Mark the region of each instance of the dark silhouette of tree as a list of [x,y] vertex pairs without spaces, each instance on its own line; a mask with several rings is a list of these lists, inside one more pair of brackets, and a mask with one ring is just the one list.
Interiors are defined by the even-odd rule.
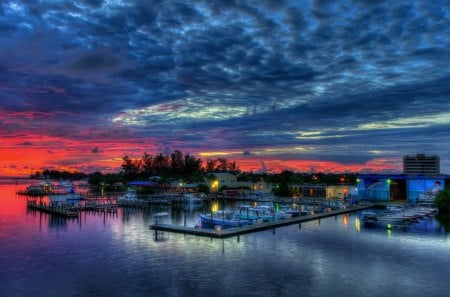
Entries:
[[171,173],[176,176],[181,176],[184,168],[184,164],[183,153],[178,150],[175,150],[170,156],[170,161]]
[[170,170],[169,169],[170,164],[169,157],[160,153],[154,159],[154,167],[156,175],[164,177],[167,177],[168,175]]
[[209,159],[206,162],[206,170],[207,172],[211,172],[215,171],[216,167],[217,160],[213,160]]
[[143,176],[147,178],[152,176],[156,175],[154,168],[154,159],[152,155],[148,154],[145,152],[143,155],[142,159],[141,172]]
[[142,161],[138,159],[132,159],[128,156],[124,156],[123,158],[123,162],[121,166],[124,173],[125,180],[126,179],[130,181],[136,179],[140,171]]

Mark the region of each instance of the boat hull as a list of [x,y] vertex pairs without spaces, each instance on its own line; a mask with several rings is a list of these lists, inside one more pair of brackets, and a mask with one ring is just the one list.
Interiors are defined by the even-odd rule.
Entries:
[[202,215],[199,215],[201,223],[202,228],[215,228],[215,226],[221,226],[222,229],[241,227],[245,226],[249,224],[249,221],[245,220],[233,220],[223,219],[213,216],[212,218],[210,217],[212,216],[200,214]]

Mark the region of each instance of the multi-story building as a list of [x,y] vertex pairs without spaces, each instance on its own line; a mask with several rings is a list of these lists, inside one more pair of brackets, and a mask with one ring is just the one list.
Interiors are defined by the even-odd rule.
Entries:
[[419,154],[415,155],[407,155],[403,157],[403,172],[406,174],[431,174],[433,175],[440,174],[440,160],[439,156],[435,155],[430,155],[428,156],[424,154]]

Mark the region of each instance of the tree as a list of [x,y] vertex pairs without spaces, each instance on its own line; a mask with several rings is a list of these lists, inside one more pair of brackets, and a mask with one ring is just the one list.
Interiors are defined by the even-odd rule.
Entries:
[[184,164],[183,153],[178,150],[175,150],[170,156],[170,163],[171,173],[176,176],[180,176],[182,173],[184,166]]
[[439,192],[435,199],[435,203],[439,210],[439,213],[442,214],[449,214],[450,212],[450,190],[445,190]]
[[169,157],[164,155],[161,153],[157,155],[154,160],[154,167],[156,175],[164,177],[167,177],[169,173]]
[[144,152],[142,159],[142,163],[141,168],[142,174],[147,178],[152,176],[155,175],[154,164],[154,160],[153,156]]
[[293,176],[293,172],[292,171],[284,170],[279,176],[279,182],[275,188],[273,193],[277,196],[292,197],[292,192],[290,189],[289,185],[291,181],[291,177]]
[[218,158],[217,161],[218,164],[216,168],[220,171],[227,171],[228,169],[228,160],[225,158]]
[[216,168],[216,166],[217,160],[213,160],[207,159],[206,166],[206,171],[209,172],[213,172]]
[[188,154],[186,156],[185,154],[184,165],[183,176],[186,178],[197,179],[197,181],[202,173],[202,160]]
[[140,172],[141,163],[141,160],[137,160],[129,158],[128,156],[124,156],[123,158],[123,162],[121,166],[123,171],[124,171],[124,175],[127,180],[135,180]]

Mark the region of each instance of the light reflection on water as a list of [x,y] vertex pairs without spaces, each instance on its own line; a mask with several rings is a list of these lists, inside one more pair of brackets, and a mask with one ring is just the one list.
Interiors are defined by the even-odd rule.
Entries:
[[148,229],[155,212],[170,210],[172,223],[183,224],[185,214],[188,225],[194,223],[196,215],[203,207],[183,210],[156,208],[150,212],[120,208],[117,214],[82,213],[79,219],[66,220],[33,211],[26,211],[25,198],[15,196],[16,186],[0,185],[0,292],[6,296],[236,296],[422,296],[446,296],[450,274],[450,243],[447,237],[432,220],[414,230],[405,232],[397,230],[364,229],[356,213],[221,240],[164,232],[156,242],[154,232]]

